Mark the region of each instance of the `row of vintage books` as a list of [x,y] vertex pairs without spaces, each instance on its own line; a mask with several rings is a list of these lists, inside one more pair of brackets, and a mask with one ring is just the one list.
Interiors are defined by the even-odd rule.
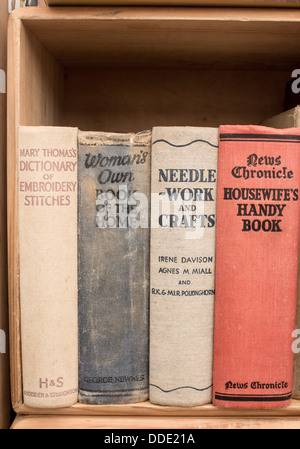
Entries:
[[292,396],[300,397],[300,386],[296,318],[299,229],[300,129],[299,106],[267,121],[261,125],[222,125],[216,128],[192,127],[159,127],[135,133],[84,131],[70,127],[21,126],[19,130],[17,203],[19,230],[19,272],[23,400],[30,407],[66,407],[78,402],[88,404],[110,404],[149,401],[162,405],[190,407],[210,403],[220,407],[268,408],[288,406]]

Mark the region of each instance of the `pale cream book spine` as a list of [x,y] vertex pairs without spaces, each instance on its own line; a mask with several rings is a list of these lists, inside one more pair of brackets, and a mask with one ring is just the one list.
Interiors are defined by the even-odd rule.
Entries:
[[212,402],[213,328],[214,319],[215,241],[217,169],[218,141],[218,128],[184,127],[154,127],[152,134],[151,203],[150,297],[150,401],[162,405],[195,406]]
[[78,323],[77,290],[77,136],[78,132],[77,128],[58,127],[23,127],[19,127],[18,165],[19,235],[19,263],[22,369],[23,393],[24,404],[31,407],[55,408],[70,406],[77,402],[78,392]]
[[[297,300],[296,318],[295,329],[295,340],[294,344],[292,348],[294,352],[294,362],[293,383],[292,396],[295,398],[300,399],[300,244],[299,246],[298,269],[298,277]],[[261,125],[281,129],[285,128],[300,127],[300,106],[296,106],[296,107],[276,115],[265,120]],[[300,128],[299,131],[300,134]]]

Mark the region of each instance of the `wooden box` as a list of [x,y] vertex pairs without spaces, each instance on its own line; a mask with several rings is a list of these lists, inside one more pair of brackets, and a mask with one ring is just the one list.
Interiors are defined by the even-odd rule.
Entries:
[[76,126],[83,130],[134,132],[160,125],[218,126],[222,124],[258,124],[263,120],[283,110],[285,85],[290,79],[293,70],[300,67],[300,10],[272,9],[133,7],[77,7],[25,8],[12,12],[9,23],[8,94],[8,229],[11,374],[12,401],[15,412],[24,415],[52,415],[54,421],[59,416],[80,415],[73,419],[80,427],[80,417],[101,415],[106,418],[124,415],[134,428],[133,416],[154,426],[169,425],[171,416],[175,426],[208,427],[213,426],[228,427],[241,418],[241,426],[255,418],[260,426],[275,419],[278,426],[300,426],[300,402],[295,400],[288,409],[258,410],[224,410],[209,405],[191,408],[162,407],[149,403],[122,405],[96,406],[79,404],[65,409],[30,409],[23,405],[20,344],[19,293],[16,164],[16,138],[18,125],[53,125]]

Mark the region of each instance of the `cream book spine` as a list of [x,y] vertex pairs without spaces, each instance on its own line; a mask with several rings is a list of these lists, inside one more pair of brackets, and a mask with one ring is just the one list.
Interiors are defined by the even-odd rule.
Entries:
[[19,262],[20,296],[23,399],[25,405],[38,408],[54,408],[70,406],[77,402],[78,392],[78,335],[77,276],[77,128],[21,126],[19,130],[18,163],[19,239]]
[[214,128],[186,127],[154,127],[152,134],[151,206],[150,293],[150,402],[162,405],[185,406],[194,406],[210,403],[212,399],[213,338],[215,278],[215,243],[218,129]]
[[[294,352],[294,362],[293,383],[292,396],[297,399],[300,399],[300,344],[299,340],[300,334],[300,248],[299,246],[298,267],[297,296],[296,320],[295,327],[295,340],[294,344],[292,348]],[[262,124],[264,126],[268,126],[280,129],[287,128],[297,127],[298,129],[300,126],[300,105],[293,108],[278,114],[265,120]]]

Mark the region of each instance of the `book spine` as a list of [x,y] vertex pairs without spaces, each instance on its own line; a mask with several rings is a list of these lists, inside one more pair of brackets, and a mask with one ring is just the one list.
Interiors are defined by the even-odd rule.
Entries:
[[300,136],[299,129],[294,128],[281,130],[259,126],[221,126],[220,131],[218,176],[216,274],[214,365],[214,381],[213,404],[220,407],[243,408],[273,408],[284,407],[290,404],[292,392],[293,366],[293,334],[295,323],[297,280],[299,224],[299,198]]
[[58,127],[20,127],[19,134],[18,170],[19,214],[19,266],[20,288],[21,339],[22,361],[23,389],[24,404],[31,407],[46,408],[70,406],[77,402],[78,392],[78,325],[77,290],[77,129]]
[[[295,336],[294,334],[295,339],[293,348],[294,352],[294,359],[293,380],[293,384],[292,397],[300,400],[300,338],[299,340],[300,334],[300,227],[299,229],[299,241],[298,264],[297,291],[296,321],[295,328]],[[300,129],[300,107],[298,106],[293,109],[294,114],[293,115],[294,122],[294,126]]]
[[139,402],[148,399],[149,315],[149,237],[150,151],[151,131],[134,134],[79,132],[79,327],[79,399],[80,403],[98,404]]
[[150,306],[150,401],[161,405],[190,406],[201,405],[212,402],[213,329],[215,278],[215,241],[218,129],[212,128],[180,127],[154,127],[152,139],[151,204]]
[[[295,331],[294,336],[295,338],[293,346],[294,356],[294,363],[293,382],[292,397],[300,400],[300,344],[299,340],[300,334],[300,246],[299,244],[298,265],[297,298]],[[285,128],[300,127],[300,105],[293,108],[283,112],[264,121],[262,125],[276,128],[280,129]]]

